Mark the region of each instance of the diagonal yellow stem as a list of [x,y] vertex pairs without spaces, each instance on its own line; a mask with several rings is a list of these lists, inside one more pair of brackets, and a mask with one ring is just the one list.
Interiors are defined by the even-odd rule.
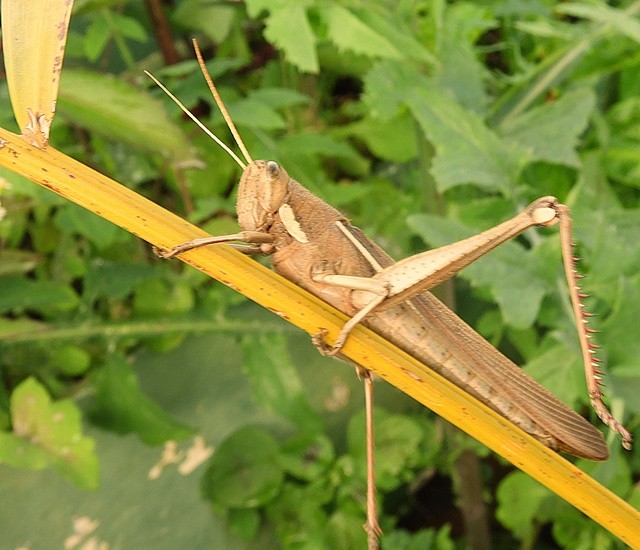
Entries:
[[[580,510],[632,547],[640,549],[640,513],[578,468],[528,435],[434,372],[427,371],[414,359],[368,329],[357,326],[341,353],[356,363],[375,373],[492,449]],[[164,249],[206,235],[202,230],[110,179],[53,149],[40,150],[27,144],[21,137],[0,129],[0,165],[8,168],[111,221],[154,245]],[[323,302],[254,261],[224,245],[219,245],[187,251],[179,258],[233,288],[309,333],[314,335],[324,328],[335,339],[345,321],[345,317]]]

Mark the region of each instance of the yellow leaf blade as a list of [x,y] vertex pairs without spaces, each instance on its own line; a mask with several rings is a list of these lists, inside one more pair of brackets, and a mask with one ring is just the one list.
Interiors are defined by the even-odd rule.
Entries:
[[74,0],[2,0],[3,46],[8,85],[15,117],[24,136],[32,143],[43,148],[48,143],[49,131],[54,115],[68,26]]

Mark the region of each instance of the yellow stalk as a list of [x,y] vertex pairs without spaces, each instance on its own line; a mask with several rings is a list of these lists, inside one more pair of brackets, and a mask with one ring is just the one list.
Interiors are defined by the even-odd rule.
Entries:
[[[547,487],[632,547],[640,548],[640,513],[578,468],[540,443],[436,373],[427,371],[414,359],[368,329],[361,326],[355,329],[343,351],[345,356],[370,370],[469,434]],[[8,168],[111,221],[156,246],[165,248],[206,235],[203,231],[125,187],[51,148],[42,151],[28,144],[20,137],[0,128],[0,165]],[[191,250],[181,256],[182,260],[231,287],[312,335],[326,328],[332,337],[336,336],[345,320],[344,316],[323,302],[249,258],[224,245]]]

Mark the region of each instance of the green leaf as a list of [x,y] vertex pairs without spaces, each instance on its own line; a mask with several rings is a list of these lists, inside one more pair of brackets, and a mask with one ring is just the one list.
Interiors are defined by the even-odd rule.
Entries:
[[18,277],[0,280],[0,313],[21,309],[48,310],[68,311],[77,305],[78,299],[72,288],[64,284],[50,281],[35,281]]
[[640,98],[633,96],[614,105],[607,114],[607,120],[610,126],[611,138],[605,149],[605,166],[608,174],[616,180],[640,188],[640,132],[638,131],[640,119]]
[[574,3],[568,2],[554,6],[554,10],[559,13],[569,15],[575,17],[586,18],[596,22],[609,24],[623,34],[639,43],[640,41],[640,22],[630,15],[619,9],[613,8],[601,3],[596,4]]
[[[341,505],[330,517],[326,526],[324,538],[326,545],[325,547],[337,550],[348,550],[367,547],[366,536],[362,526],[364,518],[361,510],[359,510],[354,506],[345,507]],[[382,540],[386,540],[385,536]],[[396,548],[392,546],[388,548]]]
[[84,51],[86,56],[89,61],[95,61],[99,58],[111,36],[111,29],[107,22],[104,18],[94,18],[88,28],[83,41],[84,45]]
[[355,53],[375,58],[399,59],[404,57],[391,41],[368,25],[355,14],[336,3],[320,8],[320,14],[327,26],[328,38],[341,50],[349,50]]
[[105,261],[100,260],[91,263],[84,278],[84,290],[83,297],[90,302],[102,297],[117,299],[121,300],[131,293],[140,281],[151,277],[159,275],[159,270],[149,265]]
[[202,478],[201,484],[203,496],[212,502],[216,509],[241,508],[255,508],[264,504],[274,498],[279,492],[283,479],[283,472],[277,461],[279,447],[276,440],[262,428],[249,426],[236,431],[219,445],[210,461],[207,469]]
[[228,109],[232,119],[236,125],[268,130],[283,129],[285,126],[285,122],[282,116],[275,111],[271,106],[251,98],[248,98],[229,104]]
[[326,549],[324,528],[327,522],[326,513],[323,509],[321,496],[317,493],[322,490],[316,486],[300,487],[286,482],[277,498],[270,502],[267,508],[267,516],[276,526],[277,534],[283,548],[303,548],[311,550],[321,550]]
[[487,102],[486,83],[486,72],[474,44],[480,34],[487,32],[498,23],[491,16],[489,11],[486,7],[468,2],[452,5],[444,14],[442,28],[439,32],[438,45],[438,63],[434,72],[434,79],[442,89],[450,93],[462,105],[479,114],[483,113]]
[[273,87],[264,87],[253,91],[247,96],[252,99],[268,105],[275,109],[280,109],[282,108],[308,104],[311,100],[308,96],[296,91],[287,88]]
[[544,500],[548,498],[549,491],[533,479],[521,472],[513,472],[503,479],[497,491],[498,507],[496,516],[504,526],[508,528],[515,536],[522,540],[529,540],[533,532],[535,519]]
[[417,155],[417,148],[415,126],[414,122],[408,114],[388,120],[375,119],[368,117],[340,129],[336,135],[348,134],[363,140],[371,151],[378,157],[395,162],[406,162]]
[[407,100],[407,104],[424,132],[428,140],[432,142],[436,152],[431,171],[436,181],[439,192],[443,192],[454,186],[471,183],[489,190],[500,190],[504,192],[512,188],[527,160],[527,155],[518,145],[501,139],[496,133],[489,129],[478,115],[464,109],[434,86],[413,88]]
[[95,392],[95,402],[90,414],[92,421],[101,427],[123,434],[134,432],[147,444],[156,445],[171,439],[184,439],[193,434],[194,430],[174,420],[154,402],[143,393],[139,386],[136,375],[123,357],[111,355],[103,366],[92,374],[91,379]]
[[259,512],[253,508],[233,508],[228,511],[226,518],[229,530],[245,540],[251,540],[255,538],[260,524],[261,518]]
[[122,81],[106,75],[83,70],[75,70],[65,69],[62,74],[57,110],[58,114],[70,119],[75,123],[114,140],[120,141],[146,151],[160,154],[176,162],[194,160],[191,147],[180,127],[167,118],[161,103],[145,92]]
[[315,37],[308,20],[304,4],[296,0],[281,0],[277,2],[269,2],[250,0],[247,4],[248,13],[255,18],[264,9],[268,9],[271,13],[266,19],[265,37],[283,51],[288,62],[296,66],[303,72],[317,73],[320,69],[315,44]]
[[416,532],[411,532],[396,529],[384,537],[383,542],[385,549],[404,550],[419,550],[427,548],[437,550],[454,550],[456,547],[454,542],[451,538],[451,525],[447,524],[439,530],[429,529],[422,529]]
[[300,480],[311,481],[317,479],[326,472],[335,459],[335,451],[331,440],[323,434],[299,434],[286,442],[282,449],[280,461],[287,473]]
[[303,390],[302,383],[289,355],[286,337],[280,334],[274,334],[264,335],[257,334],[241,338],[240,344],[244,356],[243,369],[251,383],[256,402],[267,409],[283,416],[295,424],[303,431],[314,434],[321,430],[322,422],[318,414],[313,411]]
[[184,313],[190,311],[194,306],[194,289],[185,281],[175,281],[171,283],[165,280],[157,278],[149,279],[145,278],[140,280],[136,287],[133,299],[133,307],[136,314],[143,316],[159,316],[169,314]]
[[[472,183],[490,190],[501,190],[505,192],[513,186],[527,160],[527,154],[515,144],[508,143],[486,126],[479,116],[465,109],[435,85],[433,81],[393,63],[381,62],[368,73],[365,83],[367,93],[365,99],[374,113],[379,113],[382,118],[389,118],[395,115],[401,106],[408,107],[420,126],[428,140],[432,142],[436,152],[431,171],[441,192],[458,185]],[[407,80],[416,84],[407,86]]]
[[[404,20],[402,16],[396,13],[392,3],[390,6],[390,13],[385,11],[373,9],[369,6],[365,9],[353,8],[352,12],[357,18],[363,24],[378,35],[384,38],[386,42],[391,44],[396,51],[401,53],[403,57],[409,57],[413,59],[433,65],[437,64],[437,60],[433,53],[427,50],[420,41],[416,39],[408,21]],[[380,3],[375,7],[380,8]]]
[[98,461],[94,451],[93,439],[82,436],[81,413],[75,403],[68,399],[52,402],[44,387],[33,378],[28,378],[15,389],[11,397],[11,410],[13,434],[1,434],[0,460],[16,466],[38,469],[51,465],[65,477],[83,488],[96,488],[98,484]]
[[113,244],[125,234],[122,229],[92,212],[74,204],[69,203],[55,213],[54,220],[56,227],[62,231],[67,232],[74,232],[85,237],[100,250],[104,250]]
[[171,16],[172,21],[191,32],[195,29],[202,31],[207,36],[215,43],[220,43],[228,36],[231,30],[235,12],[234,8],[230,6],[212,4],[211,0],[183,0],[176,4]]
[[531,160],[545,161],[577,167],[581,165],[576,150],[579,138],[586,128],[590,117],[595,106],[595,95],[591,89],[581,88],[576,90],[569,91],[557,100],[534,108],[503,125],[501,133],[504,140],[512,140],[531,153]]
[[74,377],[84,374],[89,368],[91,364],[91,356],[83,349],[77,346],[71,345],[67,345],[55,350],[52,355],[49,364],[52,369],[66,376]]

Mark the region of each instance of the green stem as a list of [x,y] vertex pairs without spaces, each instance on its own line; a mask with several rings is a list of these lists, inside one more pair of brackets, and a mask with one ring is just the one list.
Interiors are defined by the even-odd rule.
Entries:
[[131,337],[140,337],[173,333],[215,332],[222,333],[243,333],[247,331],[262,332],[293,332],[293,328],[287,325],[267,322],[252,322],[217,320],[155,321],[111,324],[52,327],[47,327],[9,332],[0,335],[0,345],[8,345],[65,340],[81,340],[96,337],[108,339]]

